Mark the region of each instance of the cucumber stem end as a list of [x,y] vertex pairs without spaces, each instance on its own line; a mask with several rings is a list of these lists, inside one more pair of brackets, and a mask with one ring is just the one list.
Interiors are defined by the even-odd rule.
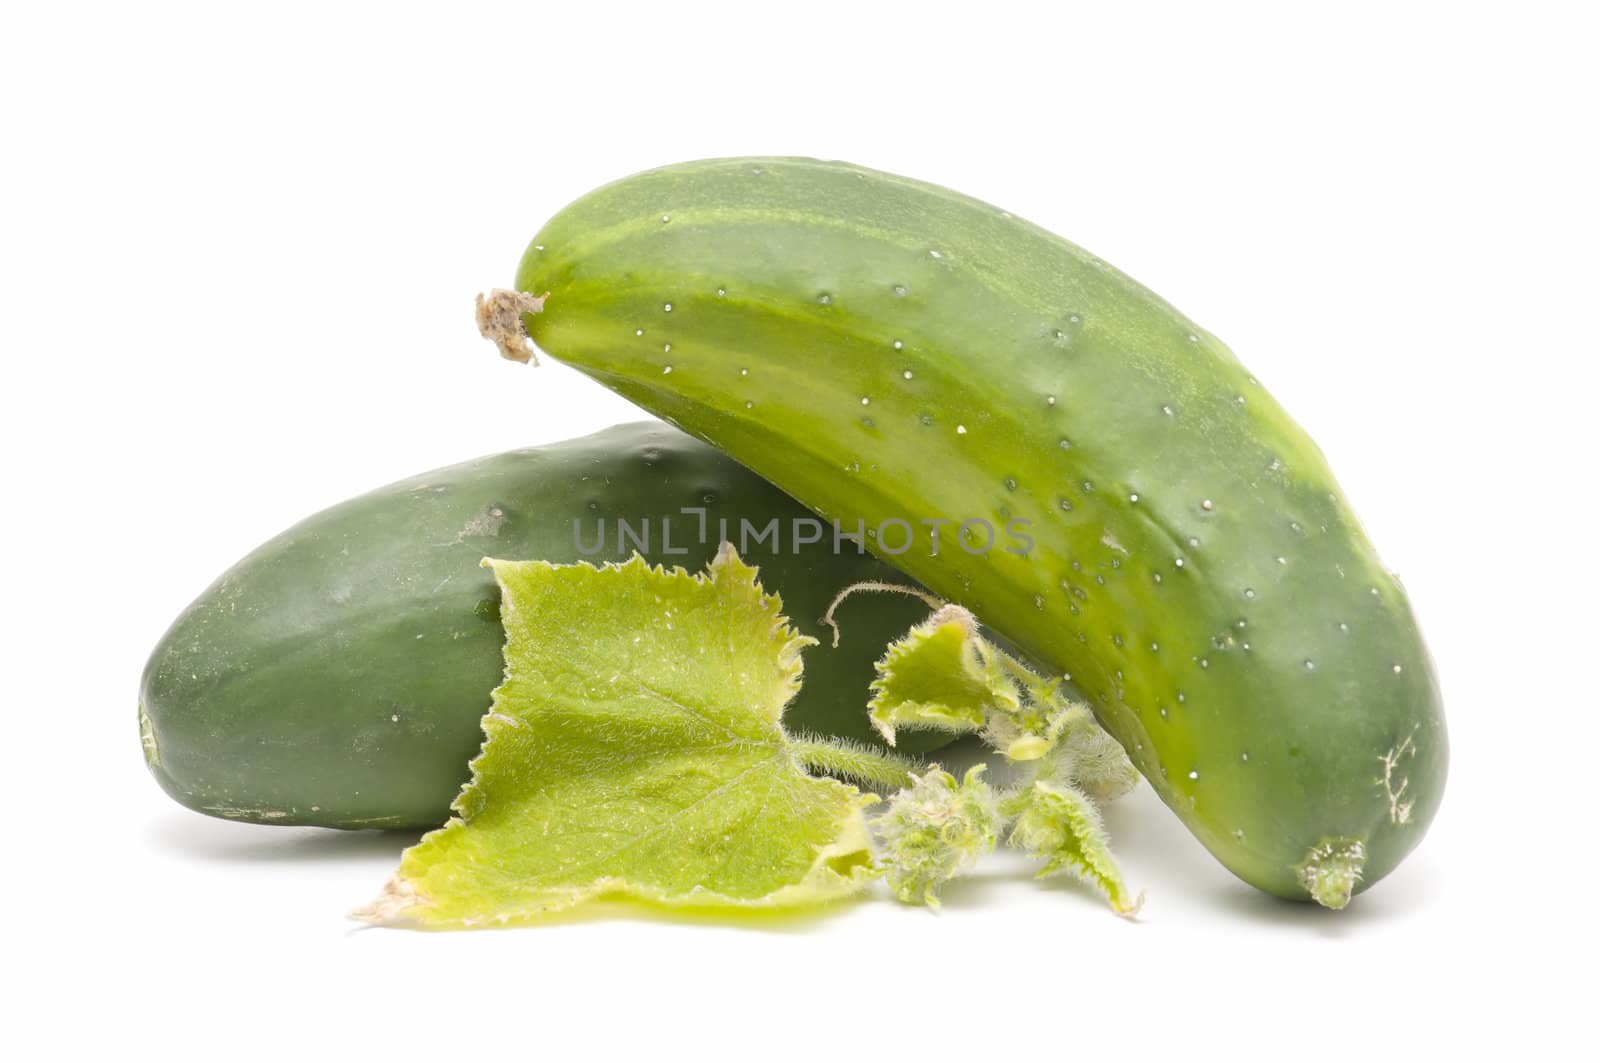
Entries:
[[539,366],[538,359],[531,344],[523,316],[540,313],[550,292],[537,296],[516,290],[494,289],[486,296],[480,292],[476,298],[476,318],[480,334],[494,343],[505,359]]

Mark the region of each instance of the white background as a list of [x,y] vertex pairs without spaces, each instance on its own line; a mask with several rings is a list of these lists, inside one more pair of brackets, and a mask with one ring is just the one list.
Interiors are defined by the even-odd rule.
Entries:
[[[1592,994],[1595,732],[1594,361],[1600,350],[1594,31],[1579,5],[1296,5],[870,5],[396,6],[10,4],[0,19],[0,334],[4,371],[4,935],[8,1037],[31,1059],[88,1047],[187,1058],[659,1057],[1015,1057],[1380,1058],[1453,1046],[1578,1054]],[[1003,858],[936,916],[875,899],[780,931],[605,917],[527,930],[450,934],[355,929],[342,917],[383,883],[405,839],[213,822],[170,803],[143,769],[134,710],[138,670],[168,621],[225,566],[291,521],[381,482],[483,453],[576,435],[634,415],[625,403],[562,367],[514,368],[475,336],[471,296],[508,280],[527,240],[548,215],[595,185],[652,165],[716,155],[773,153],[842,158],[956,187],[1046,225],[1132,273],[1223,338],[1318,439],[1419,612],[1443,677],[1453,748],[1451,786],[1431,834],[1407,865],[1340,914],[1258,896],[1212,862],[1145,788],[1110,817],[1127,875],[1150,896],[1135,925],[1069,884],[1037,889]]]

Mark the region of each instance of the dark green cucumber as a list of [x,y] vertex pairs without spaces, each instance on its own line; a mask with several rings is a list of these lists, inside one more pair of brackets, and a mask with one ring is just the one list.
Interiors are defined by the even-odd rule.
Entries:
[[[815,519],[793,500],[720,453],[662,424],[632,424],[568,442],[501,454],[423,474],[327,509],[272,539],[231,568],[181,615],[157,646],[142,677],[141,724],[149,766],[168,793],[189,808],[253,822],[347,827],[432,827],[444,821],[483,738],[478,724],[503,673],[498,591],[481,558],[616,561],[630,556],[648,519],[650,541],[639,549],[649,560],[696,570],[712,558],[723,535],[739,546],[742,518],[753,528],[744,552],[799,629],[815,636],[832,595],[852,582],[900,575],[845,541],[836,554],[831,530],[795,554],[792,522]],[[825,643],[806,652],[803,690],[784,716],[789,729],[873,740],[865,709],[876,656],[927,612],[920,602],[877,596],[848,606],[852,638],[836,650]],[[782,540],[753,540],[777,519]],[[624,544],[614,522],[621,518],[632,534]],[[802,523],[802,538],[814,538],[818,528]]]
[[[878,552],[938,593],[965,605],[1024,650],[1070,675],[1166,802],[1225,865],[1263,890],[1338,906],[1391,870],[1420,840],[1440,800],[1446,772],[1446,731],[1434,672],[1403,590],[1379,561],[1314,444],[1219,341],[1105,262],[1005,211],[937,187],[840,163],[795,159],[725,159],[667,167],[605,186],[561,211],[535,238],[516,277],[518,290],[547,300],[522,320],[537,346],[726,451],[828,517],[884,529]],[[1032,549],[1001,530],[1011,521],[1032,540]],[[935,552],[931,520],[950,520]]]

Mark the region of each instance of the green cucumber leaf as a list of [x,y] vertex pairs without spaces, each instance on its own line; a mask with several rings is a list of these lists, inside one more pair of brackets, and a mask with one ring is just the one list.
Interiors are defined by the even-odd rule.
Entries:
[[1060,678],[1043,678],[981,636],[972,614],[960,606],[945,605],[891,646],[878,664],[869,707],[870,721],[891,746],[898,729],[933,728],[957,732],[979,732],[990,746],[1013,762],[1044,761],[1042,775],[1063,777],[1100,800],[1114,799],[1131,789],[1139,776],[1123,750],[1100,726],[1087,707],[1066,697]]
[[1045,862],[1037,877],[1044,877],[1066,869],[1103,893],[1119,915],[1136,915],[1144,898],[1132,896],[1110,851],[1101,816],[1092,799],[1076,787],[1061,783],[1038,781],[1007,799],[1004,810],[1014,817],[1008,842],[1024,851],[1031,857]]
[[979,733],[987,745],[1021,769],[1023,781],[997,794],[981,776],[981,764],[960,782],[937,766],[891,798],[887,810],[871,822],[891,890],[901,901],[938,907],[937,888],[992,849],[998,833],[1045,865],[1041,877],[1067,869],[1105,894],[1119,914],[1135,915],[1143,899],[1131,896],[1110,851],[1096,802],[1113,799],[1133,789],[1139,775],[1121,746],[1102,729],[1087,706],[1068,698],[1061,678],[1042,677],[980,635],[972,613],[947,604],[893,645],[879,663],[869,712],[873,723],[892,745],[897,727],[930,727]]
[[404,853],[399,871],[376,901],[355,915],[372,922],[451,927],[528,922],[608,895],[699,909],[777,909],[825,902],[858,891],[875,874],[862,809],[876,799],[838,781],[807,775],[781,727],[781,713],[801,682],[801,649],[814,641],[797,634],[756,581],[756,572],[726,546],[703,575],[651,567],[637,556],[621,565],[488,561],[502,589],[506,674],[483,724],[487,739],[454,806],[457,816]]
[[976,623],[971,614],[958,606],[944,606],[892,645],[877,665],[878,675],[871,685],[872,696],[868,706],[870,720],[889,745],[894,746],[897,729],[936,729],[959,733],[979,731],[995,711],[1016,711],[1020,696],[1016,685],[984,650],[988,645],[975,635]]

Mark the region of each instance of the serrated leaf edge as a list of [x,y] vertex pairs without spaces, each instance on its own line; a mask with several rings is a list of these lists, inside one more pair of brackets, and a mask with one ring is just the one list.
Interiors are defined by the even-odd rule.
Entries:
[[[773,911],[824,903],[854,894],[882,872],[872,857],[868,831],[862,809],[877,802],[879,797],[834,779],[809,775],[797,763],[794,770],[815,784],[839,787],[849,794],[854,814],[841,820],[839,835],[829,844],[816,849],[815,859],[801,878],[759,898],[737,898],[698,888],[682,895],[618,877],[605,877],[580,888],[546,890],[526,895],[525,903],[492,919],[427,923],[426,912],[435,903],[417,884],[428,869],[408,874],[403,862],[374,900],[350,913],[350,918],[374,925],[440,928],[528,923],[604,897],[624,897],[672,908],[724,908]],[[803,672],[803,650],[818,640],[800,633],[783,616],[781,596],[760,588],[757,567],[746,564],[726,541],[704,571],[714,587],[729,589],[749,588],[770,621],[765,637],[778,641],[777,664],[783,675],[784,696],[773,744],[775,751],[783,746],[782,713],[798,692]],[[465,827],[473,816],[469,804],[475,792],[479,765],[495,732],[502,727],[532,726],[532,721],[499,711],[510,668],[507,664],[480,725],[484,736],[477,754],[469,763],[470,775],[450,806],[455,814],[442,826],[426,833],[410,851],[417,852],[434,835]],[[515,561],[485,557],[479,564],[495,573],[504,612],[516,608],[511,596],[505,593],[504,575],[507,570],[552,572],[581,566],[595,571],[643,569],[650,578],[695,580],[699,577],[680,566],[652,565],[637,552],[623,562],[557,564],[541,560]],[[842,874],[831,865],[836,858],[860,853],[863,859]]]

